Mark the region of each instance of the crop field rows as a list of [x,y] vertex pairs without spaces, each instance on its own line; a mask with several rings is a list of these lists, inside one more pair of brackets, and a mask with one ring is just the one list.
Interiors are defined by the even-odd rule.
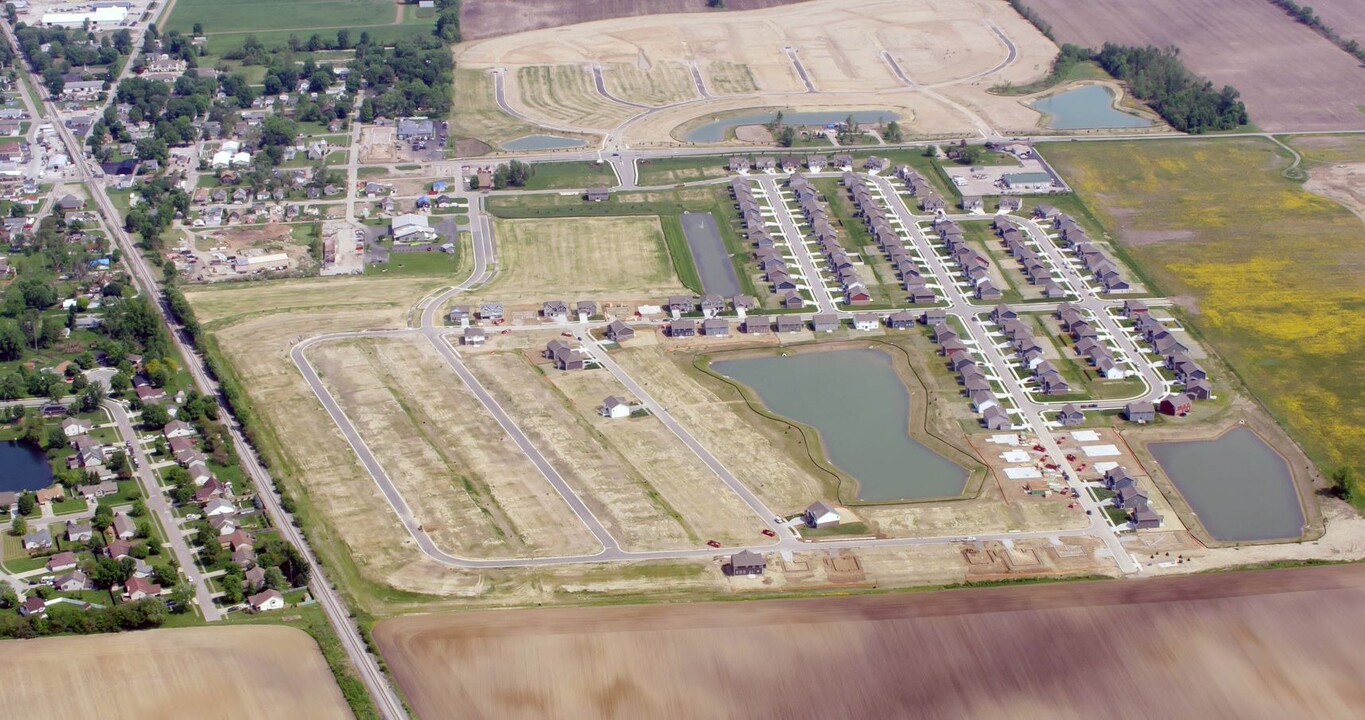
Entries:
[[518,67],[515,80],[518,99],[527,112],[553,122],[583,128],[612,127],[639,111],[639,109],[612,101],[598,93],[591,72],[578,64]]
[[650,68],[644,69],[635,64],[613,63],[603,68],[604,81],[607,88],[613,95],[636,102],[652,105],[664,105],[696,98],[697,91],[689,69],[682,62],[656,62]]

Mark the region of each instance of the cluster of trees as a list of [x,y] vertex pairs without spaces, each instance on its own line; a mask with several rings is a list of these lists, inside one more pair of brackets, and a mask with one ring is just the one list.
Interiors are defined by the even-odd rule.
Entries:
[[882,136],[885,141],[891,143],[899,143],[904,141],[904,132],[898,121],[893,120],[884,127],[882,131]]
[[350,68],[352,74],[358,73],[374,96],[365,100],[359,111],[359,120],[370,123],[376,117],[396,117],[420,114],[435,116],[448,116],[451,107],[454,78],[454,63],[450,52],[445,43],[434,37],[413,37],[398,41],[391,49],[365,43],[358,44]]
[[[85,610],[78,606],[65,604],[51,606],[44,617],[21,617],[16,614],[0,614],[0,637],[22,639],[54,635],[87,634],[158,628],[164,623],[167,612],[166,606],[160,599],[149,599],[115,605],[101,609]],[[187,586],[175,588],[172,597],[178,611],[188,610],[188,598],[192,595]],[[17,599],[0,595],[0,606],[10,603],[17,604]]]
[[125,217],[125,231],[138,233],[142,246],[151,251],[159,250],[162,244],[161,233],[171,225],[176,213],[184,214],[188,212],[190,205],[190,199],[188,195],[173,178],[162,176],[138,184],[138,191],[144,200],[129,210]]
[[1309,27],[1342,49],[1354,56],[1357,60],[1365,61],[1365,49],[1358,40],[1343,37],[1333,28],[1324,23],[1311,6],[1301,6],[1293,0],[1269,0],[1299,22]]
[[46,87],[52,95],[59,95],[65,87],[64,76],[79,67],[84,69],[94,65],[105,69],[100,76],[107,79],[111,76],[113,67],[120,57],[132,52],[132,38],[129,30],[121,29],[96,41],[94,34],[82,30],[34,27],[20,24],[15,28],[15,35],[20,50],[42,76]]
[[1211,83],[1188,70],[1181,61],[1176,48],[1162,49],[1151,46],[1140,48],[1106,43],[1093,59],[1112,76],[1126,82],[1134,96],[1148,104],[1178,131],[1193,133],[1233,129],[1248,122],[1247,112],[1237,90],[1229,85],[1217,91]]
[[436,36],[448,43],[460,42],[462,38],[459,19],[461,0],[436,0],[438,15],[434,32]]
[[1051,25],[1043,19],[1037,11],[1023,3],[1021,0],[1009,0],[1011,7],[1025,19],[1035,26],[1044,36],[1056,42]]
[[508,164],[499,166],[493,173],[493,186],[498,190],[509,186],[516,187],[524,187],[527,182],[534,174],[533,166],[513,159]]

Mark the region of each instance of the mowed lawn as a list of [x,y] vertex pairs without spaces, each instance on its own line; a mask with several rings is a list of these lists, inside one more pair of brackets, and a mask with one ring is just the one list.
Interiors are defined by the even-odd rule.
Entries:
[[668,294],[685,292],[671,263],[658,216],[632,216],[628,217],[575,217],[544,219],[495,220],[494,229],[498,244],[499,274],[490,288],[500,293],[533,296],[544,300],[561,299],[572,302],[588,294],[621,299],[662,297]]
[[[206,34],[236,32],[292,30],[309,34],[317,30],[393,24],[397,15],[396,4],[390,0],[255,0],[177,0],[171,16],[164,29],[190,33],[195,22],[201,23]],[[353,43],[359,36],[356,32]]]
[[1198,310],[1191,318],[1195,327],[1325,471],[1348,464],[1360,469],[1365,452],[1365,383],[1359,381],[1365,367],[1365,223],[1337,203],[1308,191],[1279,174],[1289,161],[1269,141],[1249,138],[1199,141],[1046,144],[1040,149],[1104,222],[1117,232],[1120,243],[1160,292],[1192,297]]

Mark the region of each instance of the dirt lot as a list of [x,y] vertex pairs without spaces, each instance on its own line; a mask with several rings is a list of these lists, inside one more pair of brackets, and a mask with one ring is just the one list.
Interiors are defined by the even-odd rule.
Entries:
[[659,221],[656,217],[560,218],[541,220],[494,220],[494,231],[498,241],[499,274],[488,289],[509,301],[525,298],[546,300],[558,297],[570,302],[589,296],[609,295],[615,298],[658,298],[686,291],[677,278],[668,255]]
[[244,626],[240,627],[171,629],[82,637],[58,637],[0,643],[0,690],[15,717],[89,718],[106,717],[157,719],[196,716],[270,718],[350,718],[351,714],[314,640],[302,631],[285,627]]
[[1337,201],[1365,221],[1365,163],[1348,163],[1309,170],[1310,179],[1304,185],[1305,189]]
[[593,553],[599,546],[523,453],[519,452],[424,337],[338,341],[311,349],[309,355],[330,390],[413,509],[424,529],[447,551],[465,557],[507,557]]
[[[976,128],[976,114],[1008,127],[1031,127],[1040,115],[1014,98],[987,95],[983,89],[999,82],[1025,83],[1045,73],[1057,48],[1005,4],[980,0],[953,3],[946,0],[868,0],[853,7],[837,0],[817,0],[801,4],[799,12],[784,8],[685,17],[660,15],[609,20],[467,43],[456,49],[459,66],[469,69],[509,67],[509,80],[530,80],[522,70],[533,69],[538,78],[550,66],[571,69],[572,74],[543,88],[543,80],[509,95],[509,103],[523,103],[521,110],[550,124],[574,122],[611,123],[613,115],[587,110],[604,102],[581,67],[594,61],[609,67],[697,63],[712,94],[744,93],[670,109],[630,126],[631,143],[673,143],[672,130],[688,121],[720,112],[765,106],[807,109],[874,109],[898,111],[903,125],[914,133],[952,133]],[[879,55],[885,48],[916,83],[937,85],[965,83],[953,101],[910,91]],[[801,61],[820,93],[809,94],[784,50],[785,45],[799,48]],[[1014,59],[987,21],[1002,29],[1017,49]],[[611,130],[614,125],[598,124],[596,129]]]
[[[475,40],[532,30],[613,18],[665,13],[705,12],[710,10],[707,0],[600,0],[588,3],[577,0],[466,0],[461,7],[460,17],[462,34],[465,40]],[[756,9],[794,3],[802,0],[730,0],[725,5],[732,11]]]
[[632,101],[655,105],[662,105],[698,97],[695,84],[688,68],[680,62],[668,62],[650,63],[642,52],[637,63],[615,63],[604,68],[604,80],[608,89],[615,95]]
[[1361,636],[1356,619],[1365,594],[1365,567],[1345,566],[1196,577],[969,590],[926,594],[742,603],[435,615],[386,621],[375,628],[375,638],[419,717],[436,718],[455,705],[488,717],[808,717],[1045,718],[1098,716],[1354,717],[1365,702],[1354,668]]
[[1133,45],[1177,46],[1190,69],[1211,79],[1217,87],[1229,83],[1240,91],[1253,123],[1267,130],[1305,130],[1358,129],[1365,120],[1359,106],[1365,95],[1365,75],[1352,57],[1265,0],[1153,0],[1141,3],[1100,3],[1077,0],[1030,0],[1029,4],[1051,23],[1059,42],[1070,42],[1097,47],[1107,40]]

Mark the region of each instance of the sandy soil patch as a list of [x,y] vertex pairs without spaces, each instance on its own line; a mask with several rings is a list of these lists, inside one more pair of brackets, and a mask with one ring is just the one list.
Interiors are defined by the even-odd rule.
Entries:
[[1365,75],[1352,57],[1265,0],[1154,0],[1142,3],[1099,3],[1074,0],[1039,0],[1030,3],[1053,27],[1058,41],[1098,47],[1108,40],[1131,45],[1177,46],[1190,69],[1209,78],[1217,87],[1228,83],[1239,89],[1252,121],[1265,130],[1305,130],[1358,129],[1365,120],[1359,106],[1365,94]]
[[[388,621],[375,628],[376,640],[419,716],[435,718],[457,703],[477,714],[500,717],[786,717],[830,715],[867,717],[1044,718],[1114,715],[1353,716],[1365,699],[1353,669],[1360,638],[1352,628],[1365,595],[1365,568],[1350,566],[1188,578],[1086,583],[857,598],[432,615]],[[1160,691],[1119,692],[1099,678],[1123,677],[1125,686]],[[1117,632],[1116,627],[1142,628],[1140,632]]]
[[[462,34],[467,41],[539,29],[612,18],[663,13],[707,12],[712,10],[704,0],[598,0],[588,3],[577,0],[468,0],[462,4],[460,16]],[[747,10],[794,3],[802,0],[730,0],[726,5],[730,10]]]
[[505,79],[508,97],[516,99],[521,110],[530,116],[546,120],[552,125],[566,125],[576,128],[611,128],[640,110],[604,97],[596,89],[593,76],[586,66],[578,64],[556,64],[523,66],[518,68],[516,74]]
[[603,68],[604,82],[609,92],[618,97],[651,105],[662,105],[690,99],[697,97],[697,90],[689,69],[684,64],[674,61],[649,63],[642,53],[639,63],[614,63]]
[[722,399],[712,388],[704,386],[676,364],[676,360],[658,346],[625,348],[613,356],[619,364],[724,464],[741,481],[745,483],[776,512],[795,513],[813,501],[825,496],[825,481],[814,476],[773,445],[774,441],[754,425],[752,415],[737,393],[730,399]]
[[658,502],[669,508],[683,524],[695,545],[713,538],[725,544],[748,544],[760,541],[761,521],[736,494],[731,490],[660,422],[651,416],[614,420],[601,417],[594,411],[606,396],[613,395],[633,400],[613,377],[604,372],[554,374],[551,379],[575,410],[591,424],[594,430],[622,455],[630,468],[648,484],[650,493],[658,496]]
[[610,294],[616,297],[654,298],[684,292],[670,261],[658,218],[649,216],[630,217],[568,218],[514,220],[494,219],[494,231],[498,241],[499,274],[488,289],[512,300],[524,296],[543,300],[558,297],[570,301],[594,294]]
[[[508,409],[519,426],[575,490],[612,535],[627,549],[660,549],[698,546],[697,542],[689,537],[672,508],[652,493],[644,479],[586,420],[572,409],[545,375],[563,375],[549,368],[533,366],[524,353],[489,353],[470,356],[468,364],[499,404]],[[586,371],[575,376],[602,375],[604,371]],[[596,413],[592,407],[581,409],[589,413]]]
[[471,557],[510,557],[591,553],[598,549],[596,542],[522,452],[517,449],[424,337],[343,341],[312,348],[308,353],[327,386],[404,496],[424,530],[449,553]]
[[395,145],[396,139],[396,129],[391,127],[367,126],[362,129],[360,139],[361,146],[360,153],[360,162],[378,164],[394,162],[398,160],[398,152]]
[[[564,97],[553,98],[549,89],[522,90],[526,107],[534,116],[594,123],[582,106],[592,86],[580,66],[592,62],[613,65],[635,65],[643,55],[653,64],[696,62],[706,77],[710,91],[719,95],[748,94],[748,107],[754,107],[755,94],[764,96],[762,105],[780,106],[796,102],[848,110],[868,105],[883,109],[928,105],[939,109],[904,115],[902,125],[915,118],[914,132],[959,132],[973,128],[975,123],[939,100],[909,90],[880,55],[885,49],[915,83],[934,84],[968,81],[1024,83],[1045,73],[1057,48],[1006,5],[982,0],[951,2],[944,0],[870,0],[853,6],[833,0],[817,0],[801,4],[799,13],[783,8],[682,17],[666,15],[615,19],[467,43],[456,49],[458,64],[467,69],[506,67],[520,71],[542,66],[565,66],[577,74],[535,79],[538,87],[548,82]],[[689,103],[690,117],[676,118],[671,126],[642,122],[639,127],[653,129],[633,138],[633,142],[667,142],[667,132],[689,118],[735,107],[723,100]],[[983,107],[998,104],[1011,106],[1001,117],[1038,116],[1014,99],[982,95],[973,101]],[[798,47],[800,60],[821,93],[809,96],[783,47]],[[996,24],[1017,47],[1017,57],[1007,65],[1008,49],[987,21]],[[593,125],[607,131],[612,125]]]
[[1309,171],[1309,180],[1304,184],[1305,189],[1336,201],[1360,217],[1365,221],[1365,162],[1360,163],[1340,164],[1322,168],[1316,168]]
[[15,715],[61,718],[95,717],[180,718],[207,712],[216,717],[287,718],[348,718],[353,716],[314,640],[299,629],[269,626],[170,629],[81,637],[58,637],[0,643],[0,688]]

